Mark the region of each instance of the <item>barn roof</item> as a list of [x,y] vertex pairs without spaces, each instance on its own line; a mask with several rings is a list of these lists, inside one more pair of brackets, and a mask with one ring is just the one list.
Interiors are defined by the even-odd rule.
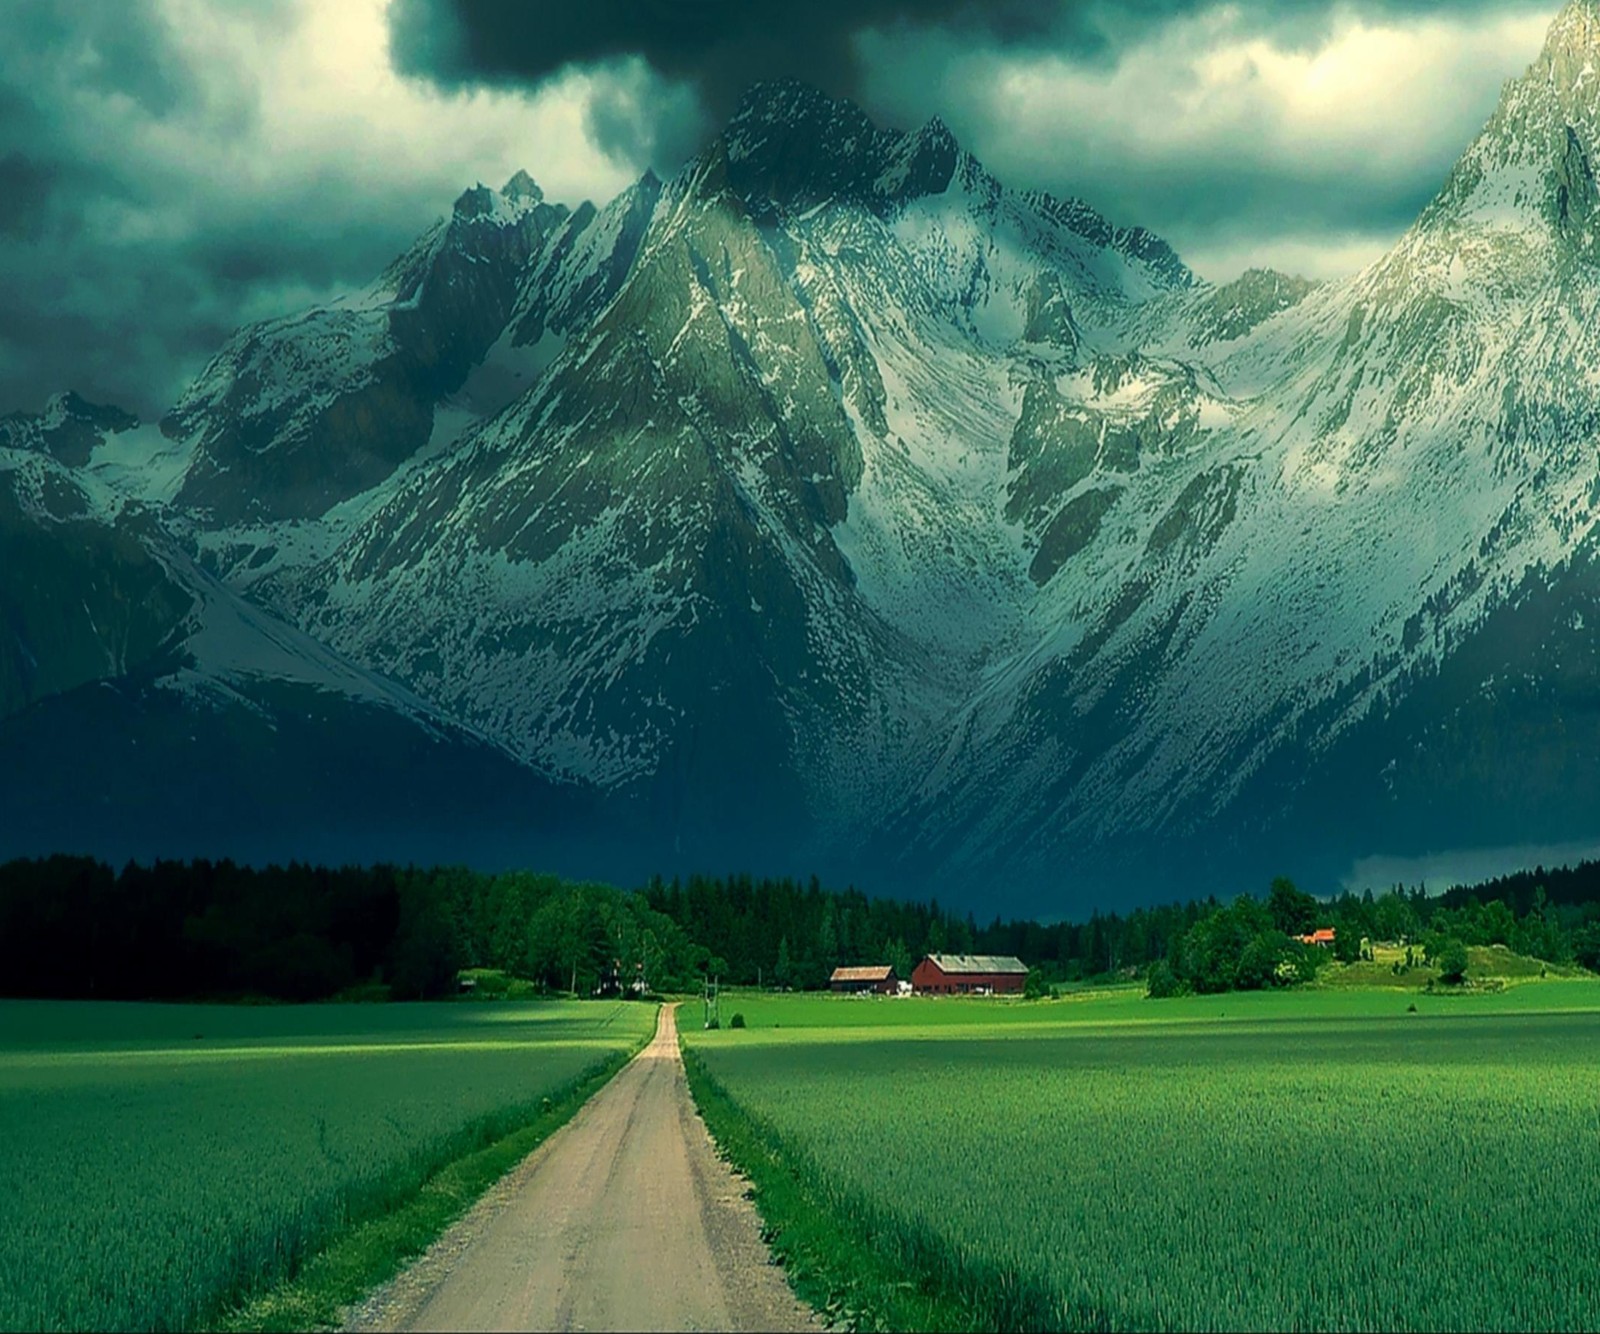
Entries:
[[830,980],[836,982],[859,982],[888,981],[893,975],[893,965],[873,965],[840,967],[834,969]]
[[960,973],[969,974],[1025,974],[1030,970],[1015,956],[987,956],[956,954],[932,954],[926,957],[942,971],[948,974]]

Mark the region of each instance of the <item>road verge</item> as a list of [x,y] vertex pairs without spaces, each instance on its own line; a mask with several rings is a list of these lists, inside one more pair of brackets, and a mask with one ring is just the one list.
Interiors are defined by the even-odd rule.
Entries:
[[776,1262],[784,1267],[793,1291],[833,1327],[857,1330],[973,1330],[993,1327],[972,1301],[947,1280],[943,1256],[925,1255],[923,1263],[907,1264],[904,1258],[890,1258],[879,1246],[871,1211],[860,1205],[828,1200],[818,1185],[819,1177],[801,1157],[789,1151],[776,1134],[745,1112],[724,1090],[692,1047],[679,1041],[691,1095],[720,1155],[749,1182],[750,1195],[763,1221],[763,1236]]
[[531,1110],[528,1121],[510,1132],[471,1144],[467,1152],[440,1167],[409,1194],[393,1200],[378,1213],[350,1219],[347,1227],[310,1255],[287,1278],[218,1312],[204,1327],[228,1331],[304,1331],[339,1329],[345,1309],[391,1278],[424,1251],[498,1181],[566,1123],[650,1042],[653,1032],[629,1050],[613,1053]]

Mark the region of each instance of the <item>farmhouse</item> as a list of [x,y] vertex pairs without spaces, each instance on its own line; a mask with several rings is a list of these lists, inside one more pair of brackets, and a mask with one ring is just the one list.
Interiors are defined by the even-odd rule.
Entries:
[[997,994],[1022,993],[1029,969],[1018,959],[1011,956],[990,956],[934,954],[927,956],[913,968],[912,981],[915,991],[926,994]]
[[830,990],[834,992],[859,994],[863,993],[894,994],[898,989],[898,981],[892,964],[854,967],[837,967],[830,977]]

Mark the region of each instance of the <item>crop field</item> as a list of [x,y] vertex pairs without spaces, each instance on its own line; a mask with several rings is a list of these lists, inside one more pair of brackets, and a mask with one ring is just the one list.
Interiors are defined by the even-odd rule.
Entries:
[[1124,993],[1038,1003],[764,997],[725,998],[724,1019],[741,1010],[748,1028],[699,1033],[688,1010],[681,1027],[693,1062],[776,1160],[795,1170],[820,1210],[927,1290],[939,1289],[978,1328],[1594,1328],[1600,1302],[1600,981],[1547,981],[1492,995],[1444,997],[1347,992],[1236,995],[1155,1002]]
[[525,1123],[546,1097],[557,1094],[599,1064],[635,1049],[654,1027],[655,1007],[582,1003],[231,1007],[0,1001],[0,1329],[179,1328],[206,1322],[224,1301],[281,1276],[345,1222],[372,1214],[416,1187],[439,1166]]

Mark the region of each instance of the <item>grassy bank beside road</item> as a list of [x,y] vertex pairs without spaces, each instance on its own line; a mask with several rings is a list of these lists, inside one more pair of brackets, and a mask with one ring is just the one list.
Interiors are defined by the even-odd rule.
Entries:
[[[363,1225],[413,1210],[399,1231],[373,1230],[312,1290],[255,1312],[254,1322],[284,1327],[326,1308],[328,1295],[380,1281],[399,1254],[419,1248],[498,1174],[497,1145],[509,1168],[574,1097],[639,1047],[654,1028],[655,1006],[593,1003],[273,1007],[149,1006],[69,1002],[4,1002],[0,1015],[0,1328],[181,1328],[218,1323],[237,1303],[273,1290]],[[434,1201],[419,1213],[413,1207],[431,1188]],[[515,1137],[534,1127],[531,1143]]]
[[[797,1182],[776,1229],[802,1229],[807,1213],[828,1217],[841,1233],[837,1256],[810,1245],[804,1260],[825,1290],[830,1263],[840,1269],[834,1299],[863,1306],[862,1324],[889,1319],[886,1294],[849,1252],[869,1251],[876,1267],[975,1328],[1588,1328],[1600,1297],[1600,1226],[1590,1186],[1600,1175],[1600,981],[1537,981],[1499,993],[1440,997],[1340,990],[1147,1001],[1125,992],[1052,1003],[862,1000],[803,997],[726,997],[721,1031],[682,1030],[701,1094],[718,1108],[727,1150],[752,1173],[764,1209],[763,1177]],[[726,1027],[730,1010],[743,1012],[747,1028]]]

